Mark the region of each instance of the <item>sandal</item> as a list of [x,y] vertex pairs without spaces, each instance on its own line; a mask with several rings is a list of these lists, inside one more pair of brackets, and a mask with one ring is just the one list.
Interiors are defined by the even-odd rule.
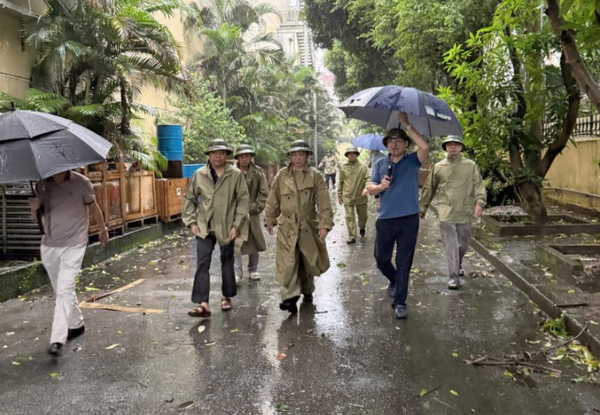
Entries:
[[232,309],[232,305],[231,300],[229,297],[223,297],[221,301],[221,307],[222,311],[228,311]]
[[206,306],[200,305],[196,308],[192,309],[188,311],[188,315],[192,317],[202,317],[206,318],[211,316],[212,313]]

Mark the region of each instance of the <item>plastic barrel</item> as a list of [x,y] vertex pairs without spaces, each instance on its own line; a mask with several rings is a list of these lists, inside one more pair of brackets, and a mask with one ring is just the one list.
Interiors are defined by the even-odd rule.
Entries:
[[169,160],[181,161],[183,158],[183,129],[181,125],[157,125],[158,150]]
[[184,164],[183,167],[183,177],[186,178],[192,178],[197,170],[204,166],[206,164]]

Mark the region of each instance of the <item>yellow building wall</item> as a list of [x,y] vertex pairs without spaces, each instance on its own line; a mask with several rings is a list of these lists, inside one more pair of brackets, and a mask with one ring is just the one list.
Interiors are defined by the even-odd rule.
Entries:
[[545,187],[560,188],[573,190],[600,195],[600,139],[592,139],[584,141],[577,141],[576,146],[572,143],[556,158],[546,177]]
[[35,55],[31,50],[23,52],[22,47],[20,29],[20,19],[18,14],[7,14],[3,11],[0,12],[0,91],[19,98],[24,98],[29,87],[29,81],[31,73],[31,68],[34,62]]

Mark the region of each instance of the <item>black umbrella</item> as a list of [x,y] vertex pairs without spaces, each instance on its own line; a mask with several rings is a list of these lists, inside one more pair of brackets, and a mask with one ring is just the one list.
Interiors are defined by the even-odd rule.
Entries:
[[427,136],[436,136],[457,135],[462,136],[462,128],[456,116],[447,104],[441,99],[433,95],[411,87],[406,87],[389,85],[381,87],[374,87],[360,91],[345,100],[338,106],[348,117],[366,121],[388,129],[399,127],[398,112],[407,112],[409,123],[420,133]]
[[14,110],[0,115],[0,183],[11,183],[19,181],[36,180],[47,178],[57,173],[87,165],[92,163],[104,161],[112,144],[97,134],[67,119],[45,113],[19,110]]

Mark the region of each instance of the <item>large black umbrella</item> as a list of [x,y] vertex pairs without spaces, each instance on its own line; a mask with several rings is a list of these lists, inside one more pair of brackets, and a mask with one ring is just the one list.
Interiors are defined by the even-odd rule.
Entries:
[[462,128],[456,116],[447,104],[441,99],[433,95],[411,87],[407,87],[388,85],[388,86],[369,88],[361,91],[348,98],[338,106],[348,117],[366,121],[388,129],[399,127],[398,112],[406,112],[410,123],[418,132],[426,136],[462,135]]
[[20,110],[14,110],[0,115],[0,183],[11,183],[19,181],[37,180],[49,177],[60,172],[84,166],[92,163],[104,161],[112,144],[97,134],[67,119],[45,113]]

